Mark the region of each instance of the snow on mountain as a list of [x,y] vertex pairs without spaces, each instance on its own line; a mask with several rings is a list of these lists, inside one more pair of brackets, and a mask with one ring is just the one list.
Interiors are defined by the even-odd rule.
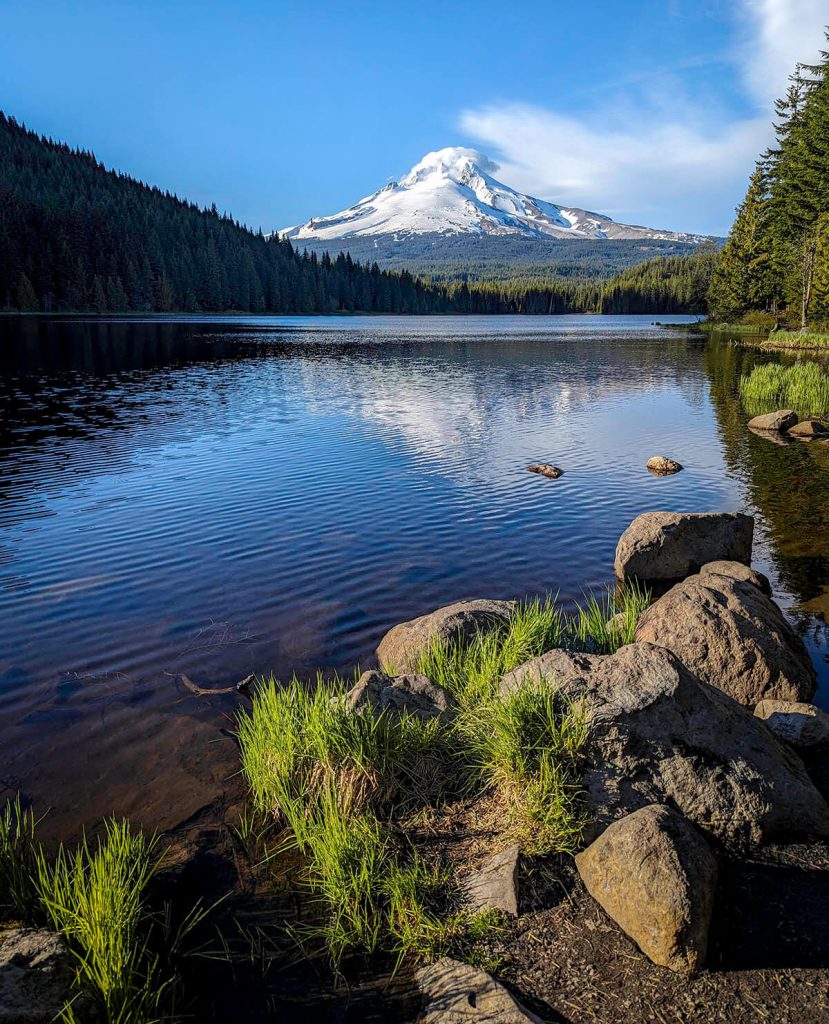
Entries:
[[397,182],[392,182],[340,213],[314,218],[303,224],[282,229],[279,234],[295,240],[311,239],[324,240],[391,235],[398,238],[429,233],[495,235],[518,235],[537,238],[654,239],[693,243],[704,240],[701,236],[616,223],[609,217],[577,208],[566,208],[520,193],[490,176],[498,167],[477,151],[460,147],[449,147],[428,154]]

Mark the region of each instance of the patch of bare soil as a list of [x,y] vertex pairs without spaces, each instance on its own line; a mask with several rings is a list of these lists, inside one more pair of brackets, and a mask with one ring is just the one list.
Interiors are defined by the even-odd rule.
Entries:
[[587,894],[570,861],[547,865],[527,887],[531,907],[515,924],[500,951],[505,960],[499,975],[528,1007],[548,1021],[576,1024],[650,1024],[727,1022],[731,1024],[802,1024],[829,1020],[829,847],[825,843],[768,848],[760,859],[723,863],[716,916],[712,927],[708,969],[691,979],[652,964]]
[[[707,969],[691,979],[652,964],[587,894],[569,856],[529,860],[521,866],[521,915],[486,946],[484,963],[526,1006],[551,1024],[816,1024],[829,1020],[829,843],[815,842],[769,845],[747,859],[723,858]],[[222,838],[194,821],[185,863],[171,871],[177,896],[231,893],[212,920],[223,941],[209,940],[212,956],[190,962],[188,989],[198,995],[191,1009],[194,1019],[255,1022],[279,1020],[281,1024],[365,1024],[415,1021],[420,1006],[411,968],[376,962],[352,961],[334,978],[323,955],[305,960],[284,925],[307,916],[309,895],[290,884],[274,887],[272,872],[255,869],[226,829]],[[504,844],[504,809],[493,799],[451,806],[407,821],[406,828],[424,854],[440,854],[461,875]],[[822,757],[810,767],[819,788],[829,792],[829,761]]]

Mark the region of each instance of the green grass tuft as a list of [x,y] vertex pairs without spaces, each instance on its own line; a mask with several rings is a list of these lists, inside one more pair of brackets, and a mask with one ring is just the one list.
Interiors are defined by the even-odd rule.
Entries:
[[587,735],[588,720],[583,706],[573,703],[546,682],[541,684],[527,684],[502,697],[496,695],[479,706],[477,713],[465,722],[466,733],[483,779],[498,791],[509,809],[513,834],[527,853],[572,852],[577,848],[585,823],[578,769],[580,752]]
[[[144,911],[146,889],[158,863],[157,840],[131,831],[127,822],[108,821],[104,835],[93,848],[86,837],[72,853],[61,846],[53,864],[41,853],[38,859],[36,882],[39,897],[54,928],[65,936],[78,961],[80,981],[97,1005],[104,1020],[110,1024],[142,1024],[156,1019],[167,985],[158,979],[157,960],[148,953]],[[66,1019],[75,1019],[71,1007]]]
[[0,908],[27,922],[37,917],[39,903],[34,878],[40,848],[35,836],[37,822],[31,809],[24,808],[19,793],[14,800],[9,800],[0,814]]
[[775,363],[768,363],[757,366],[748,374],[741,377],[739,387],[741,399],[750,416],[780,408],[791,408],[802,415],[823,416],[829,414],[829,372],[815,361],[803,361],[786,366]]

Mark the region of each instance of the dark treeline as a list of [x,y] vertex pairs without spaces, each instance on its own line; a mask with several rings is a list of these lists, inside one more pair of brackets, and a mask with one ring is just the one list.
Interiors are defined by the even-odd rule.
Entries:
[[770,321],[802,326],[829,319],[829,53],[823,53],[819,65],[798,65],[785,98],[777,102],[776,144],[760,157],[714,276],[709,296],[711,317],[728,322],[765,313]]
[[506,281],[488,281],[447,286],[450,296],[460,298],[462,305],[471,305],[473,312],[501,312],[527,314],[590,312],[609,314],[701,313],[706,311],[706,295],[717,255],[716,245],[706,243],[693,255],[653,258],[605,279],[582,279],[545,277],[517,278]]
[[254,233],[214,208],[207,210],[105,168],[93,155],[41,137],[0,113],[0,307],[28,311],[237,311],[258,313],[363,311],[422,313],[453,310],[453,302],[442,290],[426,286],[409,274],[385,272],[357,264],[347,254],[332,259],[297,253],[287,241]]
[[41,137],[0,112],[0,309],[45,312],[192,312],[309,313],[363,312],[384,313],[513,313],[532,314],[582,312],[631,313],[702,312],[713,255],[704,248],[697,254],[652,259],[608,278],[545,275],[519,276],[504,281],[430,282],[405,271],[393,272],[358,263],[348,254],[298,253],[287,240],[252,231],[214,208],[205,209],[106,168],[93,155]]

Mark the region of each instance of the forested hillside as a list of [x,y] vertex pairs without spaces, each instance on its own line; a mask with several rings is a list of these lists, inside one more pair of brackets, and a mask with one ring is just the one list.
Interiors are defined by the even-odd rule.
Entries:
[[706,309],[706,294],[717,257],[716,246],[705,244],[693,255],[650,259],[607,279],[558,278],[545,276],[449,285],[449,294],[476,312],[503,312],[529,314],[592,312],[608,314],[704,313]]
[[715,247],[702,245],[697,254],[651,259],[611,277],[564,275],[550,271],[492,281],[428,281],[406,271],[394,272],[356,262],[349,253],[298,253],[287,240],[252,231],[213,208],[207,210],[106,168],[93,155],[41,137],[0,113],[0,309],[30,312],[173,312],[334,313],[338,312],[535,314],[581,312],[626,313],[702,312]]
[[327,250],[332,257],[339,252],[349,252],[353,259],[378,263],[382,269],[403,271],[441,283],[487,281],[534,277],[606,278],[644,261],[660,256],[689,255],[695,251],[694,244],[662,240],[634,240],[567,238],[529,238],[518,235],[431,234],[397,237],[387,235],[301,242],[320,255]]
[[0,307],[28,311],[159,311],[332,312],[338,311],[417,312],[449,311],[453,305],[444,292],[424,286],[408,273],[396,274],[363,267],[344,254],[334,259],[296,253],[289,242],[252,232],[214,208],[207,210],[105,168],[93,155],[40,137],[0,113]]
[[823,53],[820,65],[798,65],[785,98],[777,103],[777,143],[760,157],[730,235],[714,273],[709,296],[711,318],[731,322],[747,315],[767,312],[770,324],[779,322],[801,327],[829,320],[829,53]]

